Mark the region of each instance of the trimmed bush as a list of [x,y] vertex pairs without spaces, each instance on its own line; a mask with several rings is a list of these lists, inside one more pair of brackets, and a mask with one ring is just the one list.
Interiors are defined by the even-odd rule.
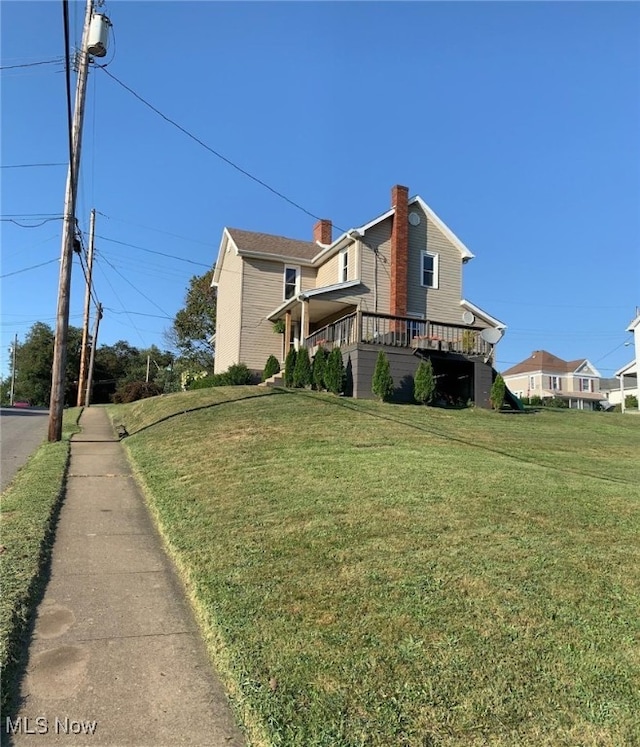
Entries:
[[246,365],[242,363],[231,365],[224,374],[221,375],[225,377],[225,385],[248,385],[253,383],[253,375]]
[[226,372],[215,374],[210,374],[190,381],[187,386],[188,391],[202,389],[220,386],[230,386],[247,385],[253,383],[253,375],[244,363],[230,365]]
[[389,361],[384,351],[380,351],[377,358],[372,383],[372,392],[382,401],[388,401],[392,396],[394,389],[394,383],[391,374]]
[[189,391],[209,388],[217,386],[221,386],[225,385],[225,374],[221,373],[222,374],[209,374],[206,376],[191,380],[187,383],[186,388]]
[[503,378],[501,374],[497,374],[492,386],[490,394],[490,399],[493,409],[500,410],[504,404],[506,392],[506,386]]
[[323,390],[325,387],[325,383],[324,379],[327,363],[327,352],[323,347],[319,347],[313,359],[312,370],[312,384],[315,389],[319,391]]
[[343,393],[345,376],[344,365],[340,349],[336,347],[332,349],[328,356],[324,374],[324,382],[327,390],[337,395]]
[[636,396],[631,394],[625,396],[625,409],[638,409],[638,400]]
[[295,366],[297,357],[297,351],[292,347],[289,351],[287,355],[285,360],[285,364],[284,381],[285,387],[293,387],[294,375]]
[[153,382],[137,381],[133,381],[125,384],[117,389],[112,398],[114,403],[119,404],[123,404],[133,402],[142,399],[159,395],[163,393],[162,387]]
[[432,361],[430,359],[420,361],[418,369],[414,378],[414,397],[417,402],[421,404],[431,404],[435,398],[436,390],[436,383],[434,375]]
[[267,360],[262,374],[262,381],[265,381],[274,375],[280,372],[280,365],[278,359],[274,355],[270,355]]
[[310,386],[312,382],[312,370],[308,352],[306,348],[302,347],[298,351],[295,365],[293,373],[293,386],[299,388],[304,388]]
[[553,408],[568,409],[568,402],[560,397],[555,396],[550,398],[545,398],[542,402],[543,406]]

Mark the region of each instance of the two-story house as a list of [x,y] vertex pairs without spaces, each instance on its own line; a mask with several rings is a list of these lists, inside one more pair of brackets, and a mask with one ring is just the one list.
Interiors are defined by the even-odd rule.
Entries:
[[289,348],[306,346],[312,356],[320,345],[328,349],[339,345],[347,371],[348,393],[356,397],[371,397],[371,380],[379,349],[387,351],[399,398],[411,399],[414,374],[421,356],[432,359],[440,393],[446,402],[472,402],[487,407],[493,375],[494,347],[506,328],[504,324],[462,297],[462,268],[474,256],[418,195],[410,199],[407,188],[399,185],[392,189],[390,209],[362,226],[346,231],[334,240],[331,220],[321,220],[314,226],[312,242],[230,228],[224,228],[212,283],[217,289],[216,373],[224,371],[233,363],[242,362],[258,374],[271,353],[283,362]]
[[580,409],[595,409],[606,397],[600,391],[600,374],[587,359],[581,359],[566,361],[544,350],[536,350],[527,358],[503,372],[503,377],[506,384],[515,395],[521,398],[539,397],[543,399],[558,398],[566,401],[571,408]]

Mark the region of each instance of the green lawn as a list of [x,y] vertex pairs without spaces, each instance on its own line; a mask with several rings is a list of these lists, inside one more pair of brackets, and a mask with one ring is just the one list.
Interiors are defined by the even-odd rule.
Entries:
[[113,422],[124,422],[131,435],[125,442],[146,488],[149,502],[190,592],[210,650],[254,745],[345,746],[594,745],[615,747],[640,744],[640,418],[604,413],[546,412],[530,415],[502,415],[476,410],[450,411],[349,400],[304,392],[280,392],[247,387],[198,391],[112,408]]
[[0,577],[2,584],[0,599],[0,667],[3,673],[1,699],[2,711],[13,691],[15,675],[26,649],[29,622],[43,585],[43,571],[49,558],[55,524],[61,500],[69,453],[69,437],[79,430],[77,423],[81,410],[74,408],[63,411],[63,439],[56,443],[44,443],[31,457],[2,495],[0,506],[1,544],[0,563]]

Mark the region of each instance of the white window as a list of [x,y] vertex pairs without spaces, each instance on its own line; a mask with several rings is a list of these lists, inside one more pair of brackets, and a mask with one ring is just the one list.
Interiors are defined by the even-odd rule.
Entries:
[[530,376],[529,379],[529,389],[531,390],[535,389],[535,378],[534,376]]
[[347,249],[342,249],[339,255],[339,275],[338,282],[346,282],[348,279],[348,266],[349,258]]
[[421,261],[421,285],[424,287],[438,289],[438,271],[439,259],[438,255],[429,252],[423,251]]
[[284,301],[292,298],[300,292],[300,268],[295,266],[285,266],[284,275]]

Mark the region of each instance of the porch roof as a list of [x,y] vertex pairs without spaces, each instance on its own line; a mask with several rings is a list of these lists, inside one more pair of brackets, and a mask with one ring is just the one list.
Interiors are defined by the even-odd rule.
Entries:
[[266,317],[270,321],[275,321],[282,318],[287,312],[291,312],[293,320],[299,320],[301,316],[301,304],[305,301],[314,301],[308,305],[309,321],[314,322],[322,319],[343,309],[353,308],[354,304],[352,300],[346,301],[334,296],[339,296],[341,291],[350,289],[360,284],[360,280],[353,280],[319,288],[310,289],[300,293],[284,302]]

